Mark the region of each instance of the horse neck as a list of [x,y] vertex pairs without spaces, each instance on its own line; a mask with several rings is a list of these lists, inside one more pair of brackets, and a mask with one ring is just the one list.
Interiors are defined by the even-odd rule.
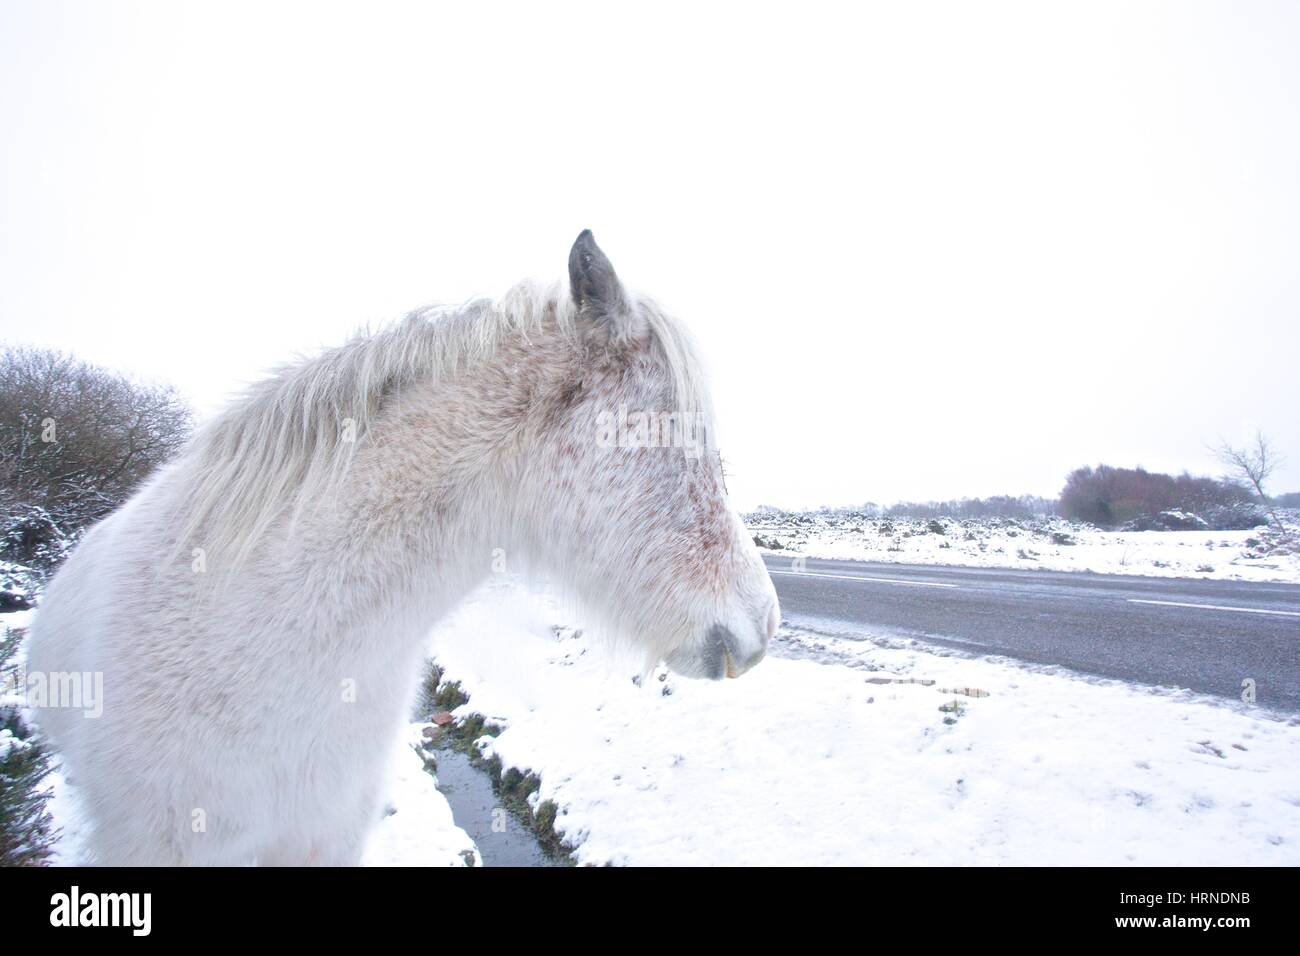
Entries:
[[417,616],[439,616],[492,572],[522,570],[527,537],[516,498],[525,456],[537,450],[525,436],[536,435],[539,410],[535,399],[563,376],[573,374],[563,344],[534,341],[518,346],[508,342],[485,364],[449,379],[414,386],[374,421],[367,443],[358,453],[324,533],[340,546],[326,549],[339,573],[376,592],[395,607],[406,603]]

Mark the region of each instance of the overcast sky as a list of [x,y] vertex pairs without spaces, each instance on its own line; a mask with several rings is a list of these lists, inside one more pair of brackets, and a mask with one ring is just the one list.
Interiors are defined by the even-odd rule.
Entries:
[[1291,460],[1275,491],[1300,489],[1300,3],[753,4],[467,3],[223,3],[0,2],[0,339],[71,349],[86,360],[177,383],[203,413],[269,366],[425,303],[499,293],[523,276],[559,277],[575,234],[590,226],[627,284],[658,297],[694,329],[710,365],[731,492],[739,505],[853,503],[1030,492],[1054,496],[1070,468],[1101,461],[1166,470],[1218,471],[1205,443],[1265,430]]

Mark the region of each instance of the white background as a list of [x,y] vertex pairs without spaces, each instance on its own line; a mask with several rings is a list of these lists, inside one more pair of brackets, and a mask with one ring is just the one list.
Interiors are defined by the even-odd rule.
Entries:
[[806,505],[1059,490],[1067,471],[1085,462],[1215,471],[1206,443],[1263,428],[1293,460],[1273,490],[1300,490],[1297,360],[1300,320],[1300,3],[485,4],[96,3],[0,2],[0,337],[73,350],[85,359],[177,383],[205,414],[267,367],[427,302],[498,293],[523,276],[559,277],[575,234],[590,226],[628,284],[658,297],[692,325],[711,364],[731,491],[738,504]]

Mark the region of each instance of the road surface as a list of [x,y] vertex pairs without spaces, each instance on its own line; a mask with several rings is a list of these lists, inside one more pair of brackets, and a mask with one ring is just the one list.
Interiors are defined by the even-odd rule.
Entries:
[[1088,674],[1155,685],[1176,686],[1241,700],[1244,680],[1253,680],[1258,705],[1289,712],[1300,712],[1300,585],[1247,583],[1191,579],[879,563],[807,558],[804,570],[792,569],[793,556],[764,555],[781,601],[783,617],[792,625],[833,626],[837,633],[890,634],[983,655],[1001,655],[1029,662],[1060,665]]

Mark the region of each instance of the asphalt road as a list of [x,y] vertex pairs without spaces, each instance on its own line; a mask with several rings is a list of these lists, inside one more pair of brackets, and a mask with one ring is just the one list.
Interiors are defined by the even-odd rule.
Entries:
[[765,555],[787,622],[832,628],[840,636],[882,632],[984,655],[1002,655],[1034,663],[1061,665],[1086,674],[1181,688],[1241,700],[1244,679],[1254,680],[1257,704],[1286,712],[1300,712],[1300,585],[1262,584],[1186,579],[876,563],[808,558],[804,571],[792,570],[792,557]]

